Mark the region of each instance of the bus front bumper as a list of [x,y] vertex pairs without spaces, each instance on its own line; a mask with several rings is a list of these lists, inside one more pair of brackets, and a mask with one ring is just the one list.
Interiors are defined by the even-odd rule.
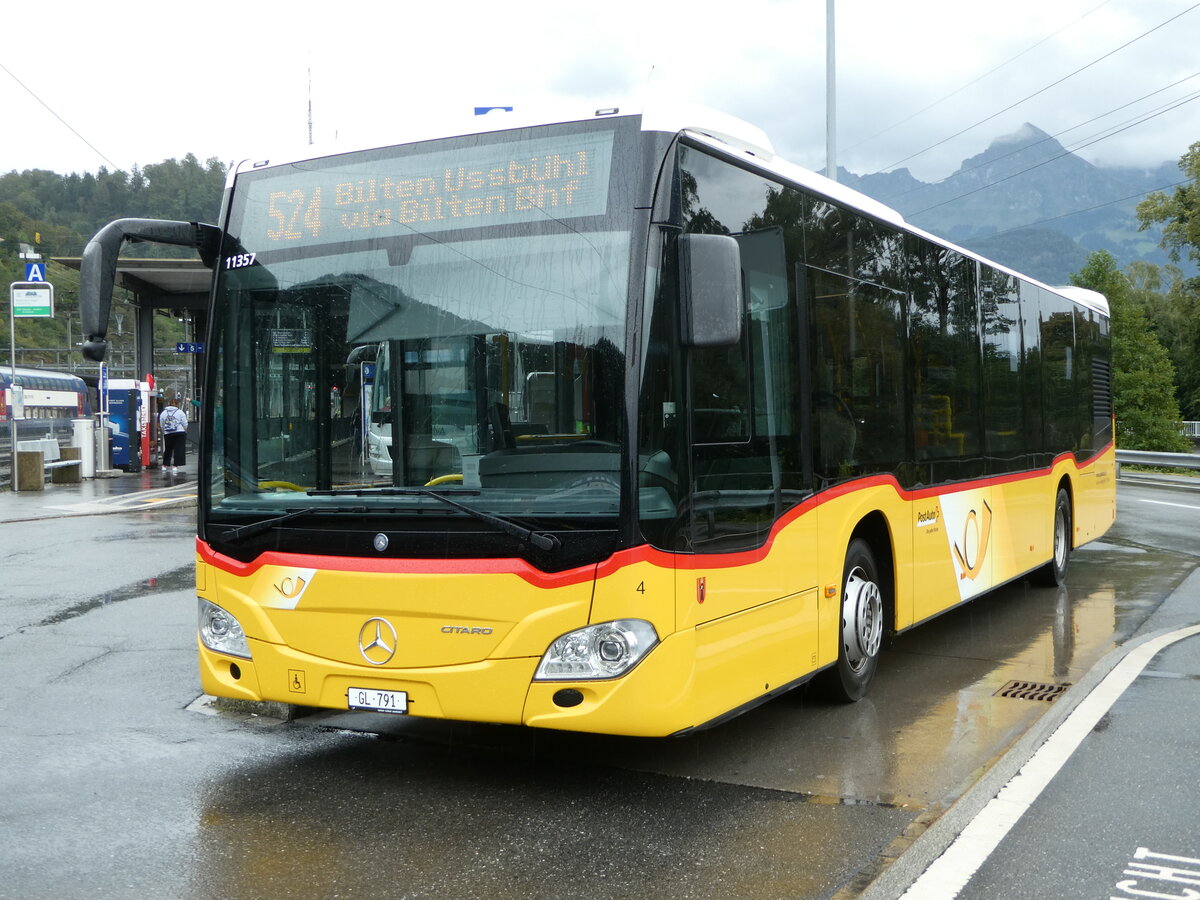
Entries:
[[283,646],[250,639],[250,659],[215,653],[198,640],[201,682],[206,694],[255,702],[268,701],[331,709],[349,709],[351,688],[404,693],[409,716],[531,726],[545,728],[638,736],[665,736],[701,725],[714,711],[697,708],[691,687],[694,641],[685,633],[666,638],[624,677],[592,681],[533,681],[538,658],[489,659],[474,663],[424,669],[385,670],[343,665],[296,652]]

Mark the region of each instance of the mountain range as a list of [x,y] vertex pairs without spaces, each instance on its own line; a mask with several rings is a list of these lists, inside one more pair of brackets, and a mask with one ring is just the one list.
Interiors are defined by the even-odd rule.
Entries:
[[[964,161],[956,172],[939,182],[927,183],[915,178],[907,168],[861,176],[839,168],[839,181],[899,211],[908,222],[1007,266],[1051,284],[1065,284],[1095,250],[1108,250],[1122,267],[1137,259],[1161,265],[1171,262],[1159,245],[1160,233],[1156,227],[1141,231],[1134,210],[1149,190],[1169,190],[1184,177],[1175,162],[1169,161],[1150,168],[1098,167],[1066,149],[1054,137],[1028,123],[1014,133],[995,139],[985,151]],[[1181,265],[1187,275],[1195,275],[1194,267]]]

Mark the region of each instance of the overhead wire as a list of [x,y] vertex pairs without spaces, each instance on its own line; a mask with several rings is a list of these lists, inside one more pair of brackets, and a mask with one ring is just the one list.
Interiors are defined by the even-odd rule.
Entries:
[[1021,99],[950,135],[918,151],[885,166],[874,174],[888,170],[924,154],[988,122],[1061,84],[1123,50],[1190,12],[1200,6],[1200,1],[1185,9],[1126,42]]
[[[1031,144],[1022,145],[1009,152],[974,165],[960,169],[954,173],[936,182],[922,183],[902,191],[879,198],[882,202],[890,202],[895,199],[945,184],[970,172],[988,165],[992,165],[1010,157],[1059,138],[1064,135],[1106,118],[1120,111],[1200,76],[1200,71],[1192,74],[1074,125],[1068,127]],[[1150,112],[1169,111],[1161,106]],[[1116,128],[1132,120],[1126,120],[1111,127]],[[1071,150],[1079,149],[1087,144],[1076,144]],[[1096,135],[1090,135],[1080,140],[1087,141]],[[1190,94],[1187,99],[1193,99]],[[1168,104],[1171,109],[1175,106]]]
[[1200,90],[1188,96],[1173,102],[1165,108],[1161,108],[1121,127],[1113,129],[1099,137],[1076,146],[1071,150],[1066,149],[1052,157],[960,194],[914,212],[908,214],[909,217],[915,217],[993,187],[1062,158],[1073,154],[1076,150],[1080,150],[1141,124],[1149,120],[1200,98]]
[[1037,220],[1033,222],[1009,228],[988,234],[984,237],[990,238],[1011,233],[1053,221],[1111,206],[1154,193],[1164,191],[1187,184],[1189,180],[1183,180],[1159,187],[1139,192],[1089,207],[1083,208]]
[[1113,0],[1105,0],[1074,20],[997,65],[919,110],[847,148],[847,153],[891,131],[930,110],[1009,65],[1093,14]]
[[52,108],[30,88],[19,79],[16,75],[0,61],[0,68],[7,74],[23,89],[57,119],[62,124],[115,170],[119,170],[119,167]]

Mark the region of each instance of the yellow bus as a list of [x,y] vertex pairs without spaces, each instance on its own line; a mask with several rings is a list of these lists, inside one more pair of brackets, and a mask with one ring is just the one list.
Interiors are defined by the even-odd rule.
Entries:
[[817,677],[833,695],[852,702],[868,691],[885,639],[1020,577],[1061,584],[1072,549],[1103,534],[1116,516],[1107,302],[1098,293],[1048,287],[912,227],[886,206],[778,158],[760,130],[714,112],[610,108],[547,123],[497,113],[441,128],[406,122],[392,146],[250,160],[231,170],[218,226],[122,219],[101,231],[85,251],[83,290],[89,354],[102,355],[112,262],[124,239],[195,245],[214,270],[206,381],[196,561],[201,685],[211,695],[339,709],[641,736],[676,735],[717,723]]

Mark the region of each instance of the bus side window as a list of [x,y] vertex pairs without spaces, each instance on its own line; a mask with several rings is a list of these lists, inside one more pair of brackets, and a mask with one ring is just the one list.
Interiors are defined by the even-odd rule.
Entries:
[[815,353],[813,403],[816,436],[814,452],[816,472],[827,482],[869,472],[892,471],[903,461],[905,438],[904,394],[905,386],[900,294],[888,288],[816,270],[809,270],[815,329]]
[[980,340],[975,262],[951,250],[930,244],[918,244],[913,247],[909,329],[913,362],[912,380],[916,459],[927,464],[933,481],[982,475]]

